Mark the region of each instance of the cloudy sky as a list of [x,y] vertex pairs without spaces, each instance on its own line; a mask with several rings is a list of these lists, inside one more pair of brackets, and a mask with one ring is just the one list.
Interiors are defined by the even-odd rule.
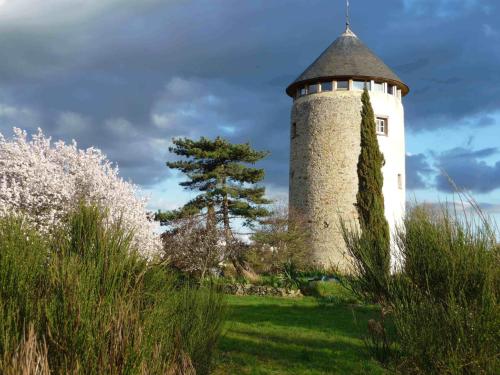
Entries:
[[[288,180],[289,116],[291,101],[283,91],[344,29],[344,0],[0,0],[0,132],[10,136],[13,125],[33,132],[38,126],[55,139],[77,140],[82,147],[95,146],[102,149],[120,168],[122,176],[137,183],[152,197],[151,208],[172,208],[192,197],[177,186],[181,177],[168,171],[164,164],[170,157],[168,147],[172,137],[223,136],[235,142],[249,142],[257,148],[271,151],[271,156],[260,165],[267,170],[266,186],[274,197],[286,197]],[[408,199],[433,202],[446,200],[451,188],[440,172],[445,170],[460,186],[469,190],[490,214],[500,214],[500,1],[493,0],[351,0],[353,30],[373,50],[410,86],[411,92],[406,98]]]

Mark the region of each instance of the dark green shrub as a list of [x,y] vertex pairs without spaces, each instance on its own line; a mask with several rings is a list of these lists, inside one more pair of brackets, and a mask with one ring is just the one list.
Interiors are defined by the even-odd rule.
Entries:
[[[387,281],[390,271],[390,231],[384,212],[384,197],[382,192],[383,182],[382,168],[385,163],[383,155],[380,150],[376,132],[375,118],[368,91],[365,87],[362,97],[362,109],[361,114],[362,120],[360,128],[361,148],[357,166],[357,171],[359,183],[358,192],[356,198],[356,206],[359,218],[361,246],[347,246],[351,253],[354,271],[363,273],[366,283],[357,285],[358,290],[373,300],[377,302],[385,298],[385,292]],[[347,241],[351,240],[349,236],[345,236]]]
[[[349,267],[355,277],[345,284],[360,298],[370,302],[383,304],[387,297],[387,290],[390,271],[390,231],[384,212],[384,199],[382,191],[383,183],[382,168],[385,162],[384,157],[380,150],[376,133],[375,118],[368,91],[365,87],[362,97],[361,126],[361,149],[357,166],[357,172],[359,183],[358,192],[356,198],[356,206],[359,217],[359,224],[345,221],[341,218],[340,223],[344,241],[346,245]],[[384,316],[382,312],[380,324],[384,325]]]
[[445,209],[437,213],[418,207],[411,211],[398,235],[398,244],[404,263],[401,273],[395,276],[390,284],[390,306],[402,355],[402,367],[405,373],[432,374],[497,374],[499,369],[500,339],[500,311],[498,304],[500,289],[500,272],[499,253],[494,232],[491,226],[479,216],[475,219],[467,214],[451,214]]
[[209,372],[216,341],[219,337],[224,310],[221,294],[213,286],[201,287],[178,283],[172,274],[162,265],[149,263],[137,256],[137,249],[132,248],[129,233],[124,232],[119,225],[108,229],[105,224],[106,216],[98,208],[82,207],[68,219],[66,227],[49,240],[25,227],[21,221],[14,218],[0,219],[0,373],[21,373],[24,348],[31,344],[38,356],[31,363],[45,363],[53,374],[114,374],[165,373],[169,371],[194,371],[198,374],[205,374]]
[[[437,212],[418,206],[410,212],[396,235],[398,257],[403,260],[396,273],[389,278],[382,299],[378,300],[382,313],[382,321],[372,321],[368,329],[367,341],[378,359],[389,358],[394,354],[384,320],[387,315],[394,326],[394,338],[397,349],[397,368],[405,374],[499,374],[500,340],[500,310],[498,304],[500,289],[500,253],[495,239],[498,234],[479,211],[470,215],[465,208],[450,210],[446,207]],[[376,266],[370,262],[370,243],[365,241],[355,232],[345,232],[350,253],[358,257],[356,261],[364,266],[350,278],[355,291],[369,290],[369,283],[373,280],[371,268]]]

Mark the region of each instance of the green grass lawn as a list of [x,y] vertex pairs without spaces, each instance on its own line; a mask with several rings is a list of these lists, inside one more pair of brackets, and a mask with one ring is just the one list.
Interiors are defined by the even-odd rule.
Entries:
[[219,354],[215,374],[366,374],[385,374],[384,370],[371,358],[361,339],[366,328],[367,320],[376,315],[374,308],[343,304],[319,304],[314,298],[308,297],[293,299],[248,296],[244,297],[229,296],[230,311],[224,335],[219,345]]

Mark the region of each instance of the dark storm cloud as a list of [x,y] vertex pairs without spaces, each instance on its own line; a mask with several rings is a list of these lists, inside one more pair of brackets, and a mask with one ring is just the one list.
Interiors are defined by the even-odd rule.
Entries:
[[499,153],[499,150],[495,148],[488,148],[475,151],[463,148],[456,148],[434,156],[436,161],[436,167],[443,172],[436,177],[436,186],[440,191],[451,192],[454,188],[448,179],[451,179],[458,188],[463,189],[477,193],[487,193],[500,188],[500,161],[489,163],[483,159],[493,157]]
[[[144,0],[140,2],[129,0],[52,0],[45,2],[21,0],[0,5],[0,49],[3,54],[0,60],[0,131],[8,133],[8,127],[15,125],[30,129],[41,126],[48,134],[66,139],[77,138],[82,146],[97,145],[119,164],[124,175],[144,185],[153,184],[168,175],[163,162],[168,158],[168,141],[175,136],[223,135],[236,142],[250,142],[257,148],[271,151],[271,156],[261,164],[267,170],[267,181],[282,186],[287,184],[289,110],[291,101],[284,93],[285,87],[309,65],[343,30],[343,3],[326,0],[231,1],[227,0]],[[405,101],[409,126],[413,131],[451,126],[473,117],[481,126],[491,125],[494,120],[486,113],[500,109],[500,79],[498,66],[500,59],[498,25],[500,10],[496,1],[438,1],[380,0],[376,2],[352,2],[353,25],[355,32],[413,89]],[[425,186],[426,162],[417,155],[409,158],[409,185],[414,188]]]
[[[401,71],[401,76],[408,83],[412,90],[406,102],[406,112],[410,129],[414,131],[454,126],[465,119],[480,117],[489,112],[496,111],[500,108],[500,72],[498,68],[500,61],[500,42],[499,35],[494,33],[498,30],[499,3],[491,1],[467,1],[449,2],[449,13],[445,12],[444,2],[438,8],[437,2],[415,2],[417,8],[422,5],[421,12],[417,11],[415,17],[407,17],[400,38],[406,42],[405,49],[416,63],[413,71]],[[428,18],[432,6],[436,16]],[[402,54],[396,59],[405,59]]]
[[424,154],[417,154],[413,155],[406,155],[406,184],[407,188],[411,190],[420,189],[424,189],[430,186],[429,185],[428,178],[434,173],[434,169],[430,165],[427,158]]

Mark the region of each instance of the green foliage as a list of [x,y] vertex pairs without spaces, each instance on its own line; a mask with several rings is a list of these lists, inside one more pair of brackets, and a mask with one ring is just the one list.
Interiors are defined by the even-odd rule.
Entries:
[[361,150],[357,167],[359,185],[356,204],[358,213],[361,233],[361,246],[356,246],[356,240],[352,241],[344,224],[343,225],[344,237],[348,245],[349,255],[352,256],[354,272],[364,276],[358,280],[362,282],[354,286],[359,293],[373,300],[384,298],[387,280],[390,270],[390,234],[389,227],[384,214],[384,198],[382,193],[383,181],[382,168],[384,164],[384,158],[379,148],[376,132],[375,116],[371,104],[368,92],[366,87],[362,95]]
[[362,234],[357,228],[347,226],[346,222],[341,222],[342,231],[347,250],[352,271],[352,276],[341,279],[345,286],[353,291],[361,300],[373,303],[383,303],[387,297],[388,291],[388,276],[385,272],[381,272],[379,259],[380,249],[370,238]]
[[401,370],[406,373],[425,374],[498,374],[500,369],[500,309],[498,303],[500,292],[500,253],[496,244],[495,232],[482,215],[452,214],[444,207],[439,213],[418,206],[408,216],[398,235],[398,244],[405,262],[401,273],[395,276],[390,285],[390,302],[402,357]]
[[187,371],[190,367],[200,374],[207,374],[210,369],[214,346],[219,336],[225,303],[213,287],[198,288],[181,284],[161,265],[150,264],[136,255],[138,250],[131,247],[131,234],[123,231],[119,224],[109,229],[104,224],[106,217],[98,208],[81,207],[68,219],[66,227],[48,241],[16,218],[0,218],[0,374],[35,373],[33,366],[46,363],[42,373],[67,374],[127,374],[162,373],[182,365]]
[[346,288],[345,286],[338,282],[313,281],[308,284],[307,290],[307,294],[312,296],[316,298],[320,304],[360,304],[360,302],[350,289]]
[[290,214],[285,206],[275,206],[269,216],[260,222],[260,226],[255,230],[252,236],[253,243],[248,258],[255,270],[262,274],[277,275],[290,282],[290,286],[298,284],[296,279],[309,265],[309,250],[308,241],[309,234],[302,219],[294,214]]
[[[457,208],[451,214],[447,206],[438,212],[417,206],[409,214],[396,236],[398,249],[402,260],[401,266],[397,273],[389,278],[384,298],[380,300],[382,311],[381,321],[373,320],[368,327],[370,346],[383,360],[396,353],[395,364],[403,374],[496,374],[500,371],[500,310],[498,303],[500,292],[500,254],[496,240],[498,234],[480,211],[470,215],[465,207]],[[372,243],[365,241],[359,234],[351,233],[347,244],[351,253],[355,253],[367,267],[377,267],[369,261]],[[359,285],[366,285],[373,280],[369,271],[353,276],[354,290],[359,290]],[[394,337],[397,353],[393,352],[384,320],[387,315],[394,324]],[[478,208],[473,201],[469,201],[469,206]]]
[[267,156],[267,152],[253,150],[249,144],[232,144],[226,140],[218,137],[214,141],[204,137],[197,141],[185,138],[173,140],[174,146],[168,150],[186,159],[167,163],[168,168],[176,169],[187,175],[188,180],[180,184],[187,189],[199,191],[199,195],[179,210],[168,212],[159,212],[156,217],[157,220],[167,223],[180,217],[190,216],[204,212],[209,216],[208,220],[224,223],[225,228],[229,231],[229,223],[230,217],[237,217],[245,219],[248,224],[269,213],[263,206],[271,202],[264,197],[265,188],[261,186],[253,186],[264,179],[264,170],[247,166],[253,164]]

